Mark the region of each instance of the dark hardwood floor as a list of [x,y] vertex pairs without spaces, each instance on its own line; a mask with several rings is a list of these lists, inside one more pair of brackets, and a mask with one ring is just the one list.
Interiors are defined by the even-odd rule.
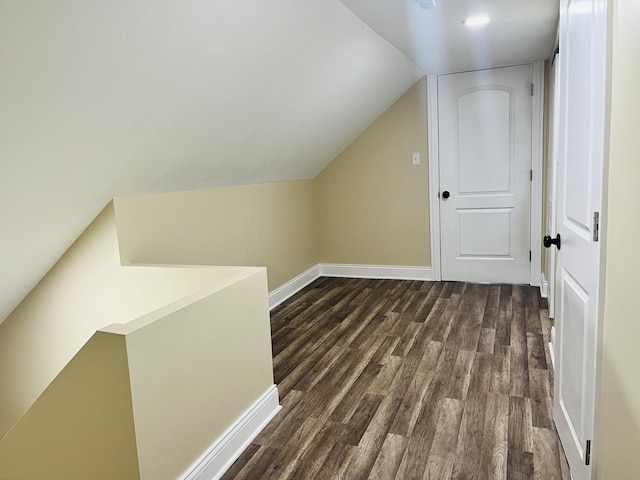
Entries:
[[534,288],[524,286],[467,284],[463,283],[321,278],[274,310],[271,318],[275,376],[283,409],[224,475],[223,479],[486,479],[569,479],[568,470],[552,419],[552,373],[547,346],[550,326],[547,309]]

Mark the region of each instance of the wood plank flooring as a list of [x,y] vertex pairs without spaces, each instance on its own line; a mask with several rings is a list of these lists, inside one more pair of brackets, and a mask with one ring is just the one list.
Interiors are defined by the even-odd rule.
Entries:
[[420,479],[449,480],[519,479],[569,480],[568,468],[552,419],[552,373],[548,350],[550,324],[547,311],[535,288],[509,285],[482,285],[461,283],[321,278],[273,311],[271,321],[275,376],[283,409],[230,468],[222,479]]

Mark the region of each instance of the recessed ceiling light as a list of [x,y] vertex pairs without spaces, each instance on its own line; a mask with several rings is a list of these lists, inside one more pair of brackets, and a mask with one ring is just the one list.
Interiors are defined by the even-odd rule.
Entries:
[[419,5],[420,5],[422,9],[430,9],[436,6],[436,1],[434,0],[416,0]]
[[490,17],[486,15],[475,15],[477,16],[472,16],[465,19],[462,23],[466,25],[471,27],[474,26],[478,26],[485,25],[490,22]]

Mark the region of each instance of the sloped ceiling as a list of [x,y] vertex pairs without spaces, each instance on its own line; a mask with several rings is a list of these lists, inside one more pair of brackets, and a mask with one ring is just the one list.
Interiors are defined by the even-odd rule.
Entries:
[[292,0],[114,0],[9,0],[0,2],[0,319],[4,319],[66,250],[112,196],[116,196],[313,177],[424,73],[337,0],[308,1]]
[[[557,0],[437,0],[436,10],[421,10],[414,0],[170,0],[7,0],[0,3],[0,322],[17,306],[112,197],[313,177],[423,74],[542,59],[554,43]],[[460,15],[472,8],[485,7],[510,13],[495,19],[490,30],[471,36],[460,28]]]

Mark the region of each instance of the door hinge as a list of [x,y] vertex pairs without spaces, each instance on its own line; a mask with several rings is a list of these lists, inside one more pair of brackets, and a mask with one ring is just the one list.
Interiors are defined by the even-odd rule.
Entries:
[[533,177],[533,171],[531,168],[530,173],[530,180],[532,183]]
[[534,84],[531,84],[531,90],[530,88],[531,96],[534,96]]
[[593,241],[598,243],[599,239],[599,212],[594,212],[593,219]]
[[530,249],[529,254],[529,260],[531,263],[532,259],[532,252]]
[[590,465],[591,457],[591,440],[587,440],[586,442],[585,457],[585,465],[588,466]]

